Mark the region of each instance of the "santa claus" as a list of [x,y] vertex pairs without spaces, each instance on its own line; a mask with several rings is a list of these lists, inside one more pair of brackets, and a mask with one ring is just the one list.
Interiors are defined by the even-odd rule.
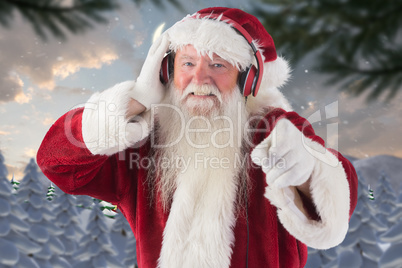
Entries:
[[179,21],[160,36],[150,49],[138,79],[122,83],[91,97],[84,107],[69,111],[52,126],[43,141],[37,156],[37,162],[46,176],[67,193],[89,195],[115,204],[128,220],[136,237],[138,263],[140,267],[303,267],[307,259],[307,246],[324,249],[336,246],[344,239],[348,228],[348,222],[357,200],[357,177],[352,165],[338,152],[325,148],[323,140],[315,134],[310,124],[292,110],[287,100],[278,89],[289,78],[289,68],[285,60],[277,56],[272,38],[255,17],[237,9],[216,7],[204,9]]

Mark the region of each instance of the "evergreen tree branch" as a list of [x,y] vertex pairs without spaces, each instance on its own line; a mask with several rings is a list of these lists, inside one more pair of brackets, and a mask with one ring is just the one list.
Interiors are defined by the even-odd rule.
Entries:
[[[331,75],[328,84],[338,84],[341,80],[348,86],[348,90],[357,96],[368,90],[372,90],[367,101],[377,99],[383,92],[388,92],[388,99],[402,88],[402,64],[401,34],[402,30],[401,2],[394,1],[356,0],[352,1],[332,0],[306,0],[302,1],[294,0],[279,1],[261,0],[264,4],[260,6],[256,6],[252,12],[260,18],[268,32],[273,36],[278,51],[296,64],[308,54],[314,51],[317,55],[316,71]],[[360,63],[366,61],[370,64],[370,69]]]
[[345,69],[352,75],[363,75],[370,76],[387,75],[400,74],[402,71],[402,65],[396,66],[389,68],[385,67],[383,68],[369,69],[365,69],[359,68],[355,66],[350,66],[346,64],[341,64],[340,67]]
[[111,0],[76,0],[70,6],[62,5],[62,1],[58,0],[4,0],[0,6],[5,8],[0,10],[0,22],[3,26],[8,27],[12,26],[10,22],[13,18],[13,11],[19,11],[23,18],[29,21],[35,31],[43,40],[47,39],[49,33],[57,38],[66,39],[66,31],[70,32],[74,34],[84,32],[94,26],[92,22],[99,23],[106,23],[108,20],[105,13],[112,10],[119,8],[118,2]]
[[[114,0],[74,0],[71,5],[63,5],[63,0],[4,0],[0,2],[0,24],[10,29],[16,10],[20,13],[24,19],[30,22],[34,30],[43,40],[47,40],[49,34],[61,39],[66,39],[66,31],[75,34],[84,32],[94,27],[94,23],[108,23],[106,12],[115,10],[120,7],[118,1]],[[178,9],[184,11],[184,9],[178,0],[168,0],[168,2]],[[152,0],[150,1],[158,7],[164,7],[164,2],[160,0]],[[145,2],[145,0],[132,0],[135,4],[139,5]]]
[[[183,6],[182,5],[179,1],[180,0],[167,0],[167,2],[174,6],[177,9],[181,11],[185,11]],[[164,2],[161,0],[151,0],[151,1],[156,7],[161,8],[165,8]],[[136,5],[140,5],[147,1],[145,0],[132,0]]]
[[119,7],[117,3],[113,1],[105,0],[95,0],[75,1],[73,6],[64,6],[58,5],[51,3],[54,1],[38,0],[34,1],[24,0],[26,1],[20,0],[2,0],[5,2],[9,3],[9,5],[13,6],[19,9],[30,10],[34,10],[38,12],[57,13],[68,13],[76,11],[83,11],[95,8],[98,10],[108,11]]

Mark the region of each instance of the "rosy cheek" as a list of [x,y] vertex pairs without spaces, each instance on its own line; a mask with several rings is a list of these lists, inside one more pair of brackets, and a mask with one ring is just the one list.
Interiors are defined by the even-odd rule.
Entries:
[[174,76],[174,83],[177,89],[181,90],[179,91],[184,91],[184,90],[188,85],[191,81],[191,77],[187,74],[183,72],[176,72]]
[[220,79],[215,80],[218,81],[218,87],[222,92],[223,93],[230,93],[236,85],[237,81],[238,80],[234,77],[224,77]]

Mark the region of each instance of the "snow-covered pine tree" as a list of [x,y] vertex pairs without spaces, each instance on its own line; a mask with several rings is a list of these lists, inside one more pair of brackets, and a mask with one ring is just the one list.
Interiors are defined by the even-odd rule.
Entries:
[[94,198],[91,197],[86,195],[76,195],[77,207],[85,209],[90,209],[92,206],[94,202]]
[[8,172],[4,164],[4,158],[0,151],[0,267],[3,268],[19,268],[26,267],[39,268],[39,266],[34,259],[29,257],[31,255],[36,253],[40,250],[39,245],[31,241],[26,237],[30,226],[23,221],[29,216],[21,207],[13,193],[13,188],[7,178]]
[[106,268],[120,268],[125,266],[117,259],[117,250],[112,243],[110,239],[110,231],[105,220],[109,219],[104,215],[98,202],[95,202],[90,213],[87,226],[84,235],[79,242],[79,246],[74,256],[77,262],[74,268],[85,268],[89,267]]
[[402,222],[402,182],[400,185],[400,190],[398,191],[399,195],[398,195],[396,203],[395,208],[391,213],[391,215],[389,215],[390,221],[394,222],[397,224],[401,222]]
[[28,214],[26,221],[30,226],[28,236],[31,240],[39,245],[40,251],[33,254],[33,256],[41,268],[47,268],[58,267],[69,268],[73,267],[63,258],[59,256],[64,253],[65,249],[58,237],[65,231],[56,226],[54,222],[55,216],[51,210],[51,202],[46,201],[46,195],[40,182],[36,164],[33,158],[31,159],[25,170],[25,175],[20,184],[20,187],[17,193],[17,199]]
[[379,262],[379,267],[384,268],[390,268],[401,267],[402,261],[402,221],[392,227],[386,232],[381,235],[380,238],[382,241],[390,243],[390,246],[386,250],[382,256]]
[[117,210],[117,206],[114,205],[109,202],[101,200],[98,199],[101,209],[106,217],[114,219],[114,217],[118,214],[115,211],[116,208]]
[[134,235],[128,222],[122,213],[117,213],[114,218],[114,222],[111,228],[111,239],[116,248],[120,249],[119,252],[118,258],[123,260],[124,267],[128,267],[132,268],[137,266],[136,249],[136,241]]
[[125,267],[133,268],[137,268],[138,266],[136,252],[136,241],[134,235],[132,231],[129,232],[127,236],[127,241],[125,249],[125,253],[126,255],[124,260],[123,261]]
[[80,214],[77,207],[77,200],[75,196],[67,194],[62,191],[57,187],[55,187],[54,192],[55,196],[52,201],[54,207],[53,212],[55,219],[55,225],[65,231],[58,237],[63,244],[65,248],[65,250],[62,256],[67,262],[71,264],[75,264],[75,260],[73,254],[77,251],[79,239],[84,235],[84,233],[81,227]]
[[376,211],[374,207],[374,202],[368,198],[368,188],[365,180],[359,171],[357,173],[359,179],[358,184],[358,200],[356,208],[349,223],[349,229],[344,241],[339,246],[335,247],[339,257],[322,267],[327,268],[343,267],[339,264],[348,262],[346,261],[351,261],[356,264],[362,264],[358,266],[352,266],[355,268],[361,267],[368,268],[378,268],[378,262],[382,254],[382,250],[378,245],[376,236],[377,232],[382,232],[387,228],[376,219]]
[[394,219],[389,217],[396,208],[395,206],[397,198],[394,190],[390,183],[389,179],[385,172],[382,171],[379,179],[377,189],[375,190],[376,200],[376,205],[375,207],[377,211],[376,217],[381,223],[388,227],[387,229],[392,227],[395,223]]
[[[356,267],[366,267],[362,264],[363,260],[360,255],[355,252],[348,250],[346,250],[341,252],[337,258],[330,263],[322,267],[326,268],[329,267],[343,268],[343,267],[347,268],[351,267],[355,268]],[[375,267],[379,267],[377,266],[372,266]]]
[[326,250],[322,250],[310,248],[308,248],[308,259],[305,267],[322,267],[328,263],[329,263],[334,260],[338,257],[338,254],[335,247]]
[[382,242],[390,244],[382,256],[379,263],[381,268],[389,268],[398,267],[402,262],[402,254],[401,256],[402,248],[402,183],[400,186],[399,194],[395,208],[389,216],[390,220],[394,222],[394,225],[386,232],[382,234],[379,238]]
[[15,180],[14,173],[12,177],[11,183],[13,187],[13,193],[16,193],[17,189],[18,190],[20,182],[19,184],[19,182]]
[[51,182],[51,185],[48,187],[48,191],[46,195],[46,199],[49,201],[52,201],[56,195],[55,192],[55,188]]

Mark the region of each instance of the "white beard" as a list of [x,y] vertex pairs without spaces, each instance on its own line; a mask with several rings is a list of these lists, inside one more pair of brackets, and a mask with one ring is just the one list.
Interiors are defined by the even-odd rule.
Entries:
[[[172,108],[159,108],[157,112],[159,121],[158,138],[159,145],[174,142],[165,148],[156,149],[157,159],[170,159],[169,168],[159,166],[157,173],[160,179],[157,184],[165,210],[170,206],[170,214],[164,232],[163,243],[158,267],[229,267],[232,248],[234,241],[233,229],[236,219],[235,213],[237,200],[237,193],[241,183],[238,176],[243,160],[242,145],[243,127],[248,116],[245,110],[244,100],[236,87],[232,95],[223,102],[220,96],[200,100],[193,98],[186,99],[185,95],[195,88],[191,87],[184,93],[184,97],[180,98],[175,88],[171,85],[166,101],[182,110],[182,115]],[[204,87],[195,89],[208,93],[211,89],[216,96],[220,94],[213,89]],[[188,125],[186,131],[182,134],[183,123]]]

